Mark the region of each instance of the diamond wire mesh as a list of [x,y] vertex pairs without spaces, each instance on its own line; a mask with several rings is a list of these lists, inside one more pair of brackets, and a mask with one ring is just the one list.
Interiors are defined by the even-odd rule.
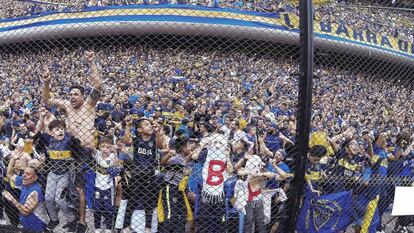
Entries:
[[411,56],[410,50],[405,50],[405,44],[413,43],[412,9],[403,2],[378,2],[342,2],[321,6],[315,6],[315,33],[327,34],[331,31],[344,39],[338,43],[344,45],[350,42],[357,42],[383,49],[377,53],[372,51],[366,55],[360,46],[358,51],[350,52],[359,45],[355,43],[346,48],[338,48],[336,55],[325,48],[318,48],[315,52],[315,77],[312,130],[309,146],[322,146],[322,153],[316,153],[309,158],[307,174],[308,183],[314,186],[315,192],[323,196],[311,198],[316,201],[314,213],[323,216],[314,226],[325,227],[333,225],[324,221],[330,216],[334,216],[329,207],[338,210],[332,203],[322,206],[320,200],[335,200],[340,204],[346,200],[348,208],[341,206],[350,218],[335,217],[338,225],[345,232],[412,232],[412,218],[408,216],[393,216],[395,186],[412,186],[412,120],[409,112],[412,106],[411,86],[413,74],[412,57],[408,57],[409,63],[397,58],[389,59],[396,51],[400,58],[406,55]]
[[[107,1],[5,1],[1,6],[0,64],[2,108],[1,126],[3,189],[1,231],[21,231],[86,232],[115,231],[154,232],[287,232],[286,225],[290,183],[295,167],[295,137],[299,54],[297,28],[299,24],[295,3],[272,1]],[[329,232],[345,231],[363,220],[366,205],[376,194],[391,191],[394,184],[390,180],[408,183],[399,175],[376,176],[377,168],[371,161],[378,152],[371,156],[362,145],[362,130],[376,130],[376,118],[388,113],[393,136],[412,126],[410,82],[413,72],[410,61],[404,56],[387,58],[382,48],[365,53],[369,45],[365,44],[355,50],[341,39],[345,32],[335,33],[336,27],[320,32],[321,22],[341,23],[346,18],[346,27],[371,31],[378,34],[399,35],[406,41],[412,41],[411,12],[382,9],[368,1],[361,4],[315,1],[315,22],[316,38],[331,35],[328,41],[317,41],[313,116],[314,133],[311,138],[311,155],[322,156],[322,166],[310,156],[306,177],[314,190],[322,192],[309,209],[305,198],[301,211],[312,209],[310,218],[298,223],[298,231],[314,219],[313,224],[303,232],[315,232],[315,228],[330,227]],[[346,224],[336,219],[335,228],[329,221],[334,213],[321,205],[327,194],[354,190],[348,211],[334,211],[352,216]],[[344,160],[349,165],[349,147],[361,152],[353,171],[347,171]],[[406,227],[411,219],[400,216],[394,229]],[[399,169],[411,169],[408,155],[402,157]],[[377,201],[383,209],[392,201],[391,194]],[[325,145],[328,156],[321,155],[314,145]],[[384,210],[383,223],[394,219]],[[387,26],[383,21],[385,17],[394,18]],[[355,137],[355,141],[344,142],[343,137]],[[408,7],[398,1],[394,6]],[[321,174],[322,179],[314,179],[315,174]],[[370,168],[373,175],[364,175]]]

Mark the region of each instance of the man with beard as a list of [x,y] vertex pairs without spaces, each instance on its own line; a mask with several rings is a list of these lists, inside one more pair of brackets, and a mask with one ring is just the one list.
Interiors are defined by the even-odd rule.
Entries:
[[67,121],[69,133],[81,141],[82,149],[79,151],[78,156],[79,165],[77,166],[76,185],[79,196],[79,223],[75,231],[81,233],[88,231],[85,220],[85,215],[86,201],[84,189],[85,185],[85,180],[84,178],[86,171],[90,169],[90,165],[93,161],[92,153],[95,146],[95,134],[94,123],[96,116],[96,109],[95,107],[99,99],[102,88],[102,83],[101,76],[94,61],[95,57],[93,52],[86,52],[85,56],[91,68],[91,78],[90,82],[94,86],[90,94],[85,101],[84,96],[85,92],[83,86],[75,85],[70,88],[69,101],[65,100],[50,98],[50,89],[51,75],[47,69],[43,78],[44,83],[43,86],[42,101],[46,104],[56,106],[65,110],[68,114]]

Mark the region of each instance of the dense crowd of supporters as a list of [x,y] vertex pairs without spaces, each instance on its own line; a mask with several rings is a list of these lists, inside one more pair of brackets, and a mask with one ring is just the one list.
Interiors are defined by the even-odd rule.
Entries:
[[[59,229],[71,232],[85,232],[88,226],[96,231],[129,228],[137,232],[187,232],[235,232],[286,232],[286,203],[293,174],[293,162],[295,158],[296,110],[298,65],[291,61],[232,52],[151,48],[140,46],[136,47],[110,47],[94,52],[58,50],[20,54],[4,54],[0,66],[0,101],[1,169],[4,178],[1,184],[2,197],[0,216],[1,224],[23,227],[28,232],[42,232],[48,229]],[[378,207],[381,218],[392,201],[394,185],[411,185],[414,177],[412,143],[414,95],[409,87],[386,81],[375,75],[319,66],[316,74],[313,107],[312,131],[306,176],[306,185],[309,190],[320,195],[353,189],[355,198],[364,203],[380,195]],[[355,205],[352,219],[357,233],[363,221],[365,207]],[[399,218],[396,224],[387,229],[401,232],[412,219]],[[385,230],[382,223],[374,225],[379,232]],[[85,213],[87,209],[93,210],[93,217]]]
[[[13,18],[11,17],[34,15],[47,12],[66,11],[76,11],[84,9],[85,7],[119,5],[142,4],[184,4],[237,9],[252,11],[267,12],[285,12],[298,14],[298,7],[291,3],[277,0],[255,1],[225,0],[227,1],[199,0],[96,0],[91,0],[85,1],[81,0],[73,1],[65,1],[61,0],[47,4],[41,4],[37,2],[13,1],[5,1],[0,7],[0,18]],[[414,42],[414,34],[413,30],[414,15],[411,11],[407,11],[395,9],[385,9],[356,4],[349,4],[344,1],[332,1],[327,3],[315,5],[315,18],[322,21],[343,24],[357,30],[368,31],[378,34],[399,38],[410,42]]]

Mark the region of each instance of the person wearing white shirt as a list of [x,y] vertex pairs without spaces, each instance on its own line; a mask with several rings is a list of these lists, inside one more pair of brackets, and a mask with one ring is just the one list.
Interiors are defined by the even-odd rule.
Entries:
[[119,164],[117,154],[113,153],[114,149],[113,139],[109,137],[102,137],[100,143],[99,148],[94,155],[95,163],[96,161],[95,178],[94,203],[94,208],[95,232],[102,232],[103,226],[101,224],[101,218],[104,217],[106,229],[103,232],[112,232],[113,224],[115,216],[115,197],[116,187],[120,177],[116,173],[116,169]]

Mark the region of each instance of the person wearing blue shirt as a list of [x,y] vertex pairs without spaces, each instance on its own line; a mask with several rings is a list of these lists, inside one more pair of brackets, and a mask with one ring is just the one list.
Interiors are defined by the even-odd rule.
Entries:
[[0,136],[7,136],[7,133],[5,132],[9,132],[10,136],[9,139],[12,135],[12,130],[10,121],[11,122],[8,118],[8,114],[7,111],[4,110],[0,112]]
[[116,103],[115,106],[114,110],[111,113],[112,120],[117,123],[121,122],[125,117],[125,110],[121,108],[121,104],[120,103]]
[[333,174],[345,180],[342,182],[332,185],[334,190],[339,192],[344,191],[355,190],[357,186],[357,181],[360,181],[362,165],[359,163],[358,150],[358,145],[356,140],[348,140],[343,143],[343,149],[339,150],[336,155],[337,159],[335,162],[335,166],[331,169]]
[[153,116],[155,112],[155,107],[151,104],[147,104],[144,111],[143,110],[144,116],[145,117],[149,118]]
[[321,182],[327,177],[325,172],[325,168],[323,164],[321,164],[321,160],[327,153],[327,148],[321,145],[316,145],[312,147],[311,147],[308,154],[308,160],[309,162],[306,167],[305,180],[310,191],[315,193],[320,194],[322,193],[321,188]]
[[131,108],[130,113],[131,114],[133,119],[136,120],[141,117],[144,116],[144,107],[139,104],[141,103],[137,102],[136,102],[134,106],[134,107]]
[[265,143],[268,148],[272,151],[274,152],[282,148],[283,143],[279,136],[276,132],[272,131],[270,133],[266,135],[265,139]]
[[[124,141],[129,144],[133,144],[134,153],[132,161],[126,161],[125,166],[126,172],[130,173],[131,177],[128,182],[124,178],[122,186],[125,187],[125,196],[129,198],[125,217],[125,225],[128,226],[130,225],[133,230],[144,228],[155,228],[152,224],[153,212],[157,205],[158,196],[160,185],[159,169],[160,165],[160,158],[158,150],[163,150],[163,137],[162,130],[157,122],[145,118],[137,119],[137,127],[138,135],[132,138],[131,133],[132,119],[128,119],[125,131]],[[142,219],[145,219],[144,227],[139,225]]]
[[[291,171],[288,165],[283,162],[287,156],[287,152],[283,149],[280,149],[274,152],[267,148],[264,142],[263,135],[258,140],[259,144],[260,152],[264,155],[270,158],[270,159],[266,166],[266,171],[280,175],[286,178],[281,179],[274,177],[267,180],[266,184],[266,188],[271,189],[281,189],[281,193],[286,193],[289,188],[289,181],[292,176]],[[286,217],[286,212],[284,206],[283,195],[272,195],[271,207],[270,224],[267,225],[268,232],[283,232],[286,226],[283,224]]]
[[[11,119],[7,119],[8,115],[8,114],[4,112],[3,115],[6,119],[3,127],[4,132],[4,136],[5,136],[10,139],[13,135],[13,128],[17,125],[15,125],[13,120]],[[18,123],[17,124],[18,126]]]
[[[387,197],[387,190],[386,184],[381,180],[386,178],[388,174],[388,170],[389,161],[395,161],[399,159],[401,153],[397,153],[394,155],[388,152],[387,147],[387,134],[385,133],[378,132],[375,137],[373,145],[369,147],[370,160],[371,164],[370,168],[366,169],[366,173],[368,174],[369,178],[372,183],[372,187],[366,193],[368,199],[373,199],[376,195],[380,195],[378,206],[379,212],[379,219],[381,220],[383,214],[388,206]],[[377,231],[382,231],[384,226],[382,224],[378,224]]]
[[232,145],[231,150],[232,148],[231,155],[231,160],[233,165],[237,164],[240,160],[242,160],[245,155],[245,153],[248,149],[249,148],[249,144],[246,142],[242,140],[238,140],[237,142]]
[[104,132],[105,130],[106,125],[106,121],[108,117],[108,113],[106,113],[102,110],[98,110],[97,112],[97,116],[95,120],[95,125],[96,129],[100,132]]
[[177,129],[176,132],[179,132],[183,134],[187,137],[190,137],[190,127],[188,126],[189,122],[189,120],[185,118],[185,119],[182,120],[180,125]]
[[100,110],[108,111],[108,112],[112,110],[113,108],[112,104],[109,102],[102,102],[97,104],[97,109]]
[[23,176],[12,175],[14,176],[8,178],[14,181],[15,184],[22,187],[19,199],[17,200],[10,192],[6,191],[2,192],[3,197],[10,202],[17,208],[20,213],[20,221],[23,227],[24,232],[36,233],[40,233],[46,230],[49,220],[46,209],[45,200],[41,187],[37,182],[38,178],[35,168],[31,167],[24,168]]
[[[71,222],[75,219],[75,215],[69,206],[73,200],[66,200],[62,197],[65,190],[72,188],[70,178],[71,175],[70,168],[73,168],[77,154],[81,147],[81,142],[66,131],[66,126],[64,122],[59,120],[53,120],[48,127],[50,134],[40,132],[46,129],[45,128],[44,115],[42,115],[38,125],[39,131],[36,136],[39,144],[43,144],[47,149],[46,164],[48,171],[45,192],[46,206],[51,220],[48,226],[48,229],[52,230],[59,224],[58,211],[61,210],[66,219]],[[67,224],[62,228],[70,228],[71,224]]]
[[128,101],[129,105],[135,105],[136,101],[137,103],[139,99],[139,96],[137,95],[131,95],[128,97]]
[[247,131],[246,135],[247,139],[251,142],[256,143],[256,136],[257,130],[255,126],[251,125],[249,126],[247,126],[246,131]]
[[288,107],[286,103],[284,102],[282,102],[279,106],[278,108],[272,109],[272,112],[277,116],[275,117],[282,116],[289,116],[289,118],[292,114],[293,115],[291,111],[287,109],[289,108]]
[[[283,171],[286,173],[291,173],[291,171],[288,165],[282,161],[284,160],[286,156],[286,152],[284,149],[280,149],[274,153],[273,159],[267,164],[266,169],[268,171],[276,173],[277,172],[276,167],[277,165],[278,169],[284,170]],[[268,179],[266,186],[269,188],[274,189],[279,188],[279,182],[274,178],[269,180]]]

